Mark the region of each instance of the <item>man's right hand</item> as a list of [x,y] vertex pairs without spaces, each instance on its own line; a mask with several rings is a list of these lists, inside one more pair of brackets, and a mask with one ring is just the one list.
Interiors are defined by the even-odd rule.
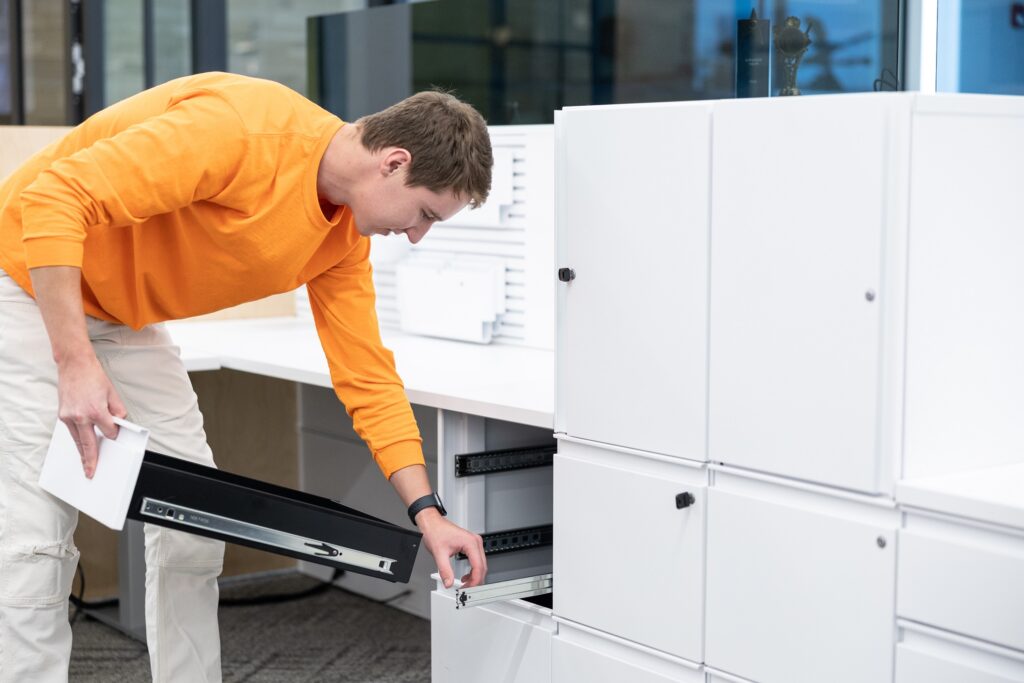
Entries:
[[96,468],[98,457],[98,444],[94,424],[106,438],[115,439],[120,428],[113,422],[114,417],[125,417],[127,412],[121,400],[94,353],[85,353],[78,357],[68,358],[58,365],[59,418],[68,428],[79,451],[84,472],[87,478],[92,478]]
[[117,438],[118,428],[112,418],[127,415],[124,406],[98,361],[89,339],[81,295],[81,269],[70,266],[46,266],[30,269],[30,276],[36,300],[51,343],[53,358],[58,370],[58,418],[67,425],[80,453],[85,474],[89,479],[94,475],[98,454],[97,440],[94,425],[108,438]]

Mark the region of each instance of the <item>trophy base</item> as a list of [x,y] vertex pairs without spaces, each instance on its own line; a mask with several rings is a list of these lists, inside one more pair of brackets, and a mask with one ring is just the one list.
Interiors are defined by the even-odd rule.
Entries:
[[779,92],[779,96],[797,96],[801,95],[801,91],[797,87],[787,87],[781,88]]

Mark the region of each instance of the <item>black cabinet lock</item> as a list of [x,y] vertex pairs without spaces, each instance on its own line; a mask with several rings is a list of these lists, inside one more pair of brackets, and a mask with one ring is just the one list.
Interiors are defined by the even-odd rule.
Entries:
[[574,269],[570,268],[560,268],[558,271],[558,279],[563,282],[569,282],[574,279],[576,275]]
[[677,495],[675,499],[677,509],[687,508],[696,502],[693,494],[689,492],[684,492]]

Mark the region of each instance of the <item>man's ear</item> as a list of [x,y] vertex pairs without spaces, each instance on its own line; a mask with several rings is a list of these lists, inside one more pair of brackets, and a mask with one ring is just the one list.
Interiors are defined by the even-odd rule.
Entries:
[[411,155],[405,148],[393,147],[386,149],[381,161],[380,168],[382,175],[389,176],[398,171],[402,166],[411,162]]

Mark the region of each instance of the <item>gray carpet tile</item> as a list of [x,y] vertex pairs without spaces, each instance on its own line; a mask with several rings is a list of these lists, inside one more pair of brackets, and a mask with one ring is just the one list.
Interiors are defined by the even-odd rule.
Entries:
[[[338,683],[417,683],[430,681],[430,624],[426,620],[333,588],[325,592],[295,601],[259,606],[221,607],[222,668],[225,683],[277,683],[281,682]],[[134,683],[150,681],[148,655],[144,645],[103,624],[80,616],[73,625],[74,639],[69,680],[73,683]],[[222,590],[222,598],[245,598],[258,595],[299,591],[317,583],[296,573],[233,583]]]

